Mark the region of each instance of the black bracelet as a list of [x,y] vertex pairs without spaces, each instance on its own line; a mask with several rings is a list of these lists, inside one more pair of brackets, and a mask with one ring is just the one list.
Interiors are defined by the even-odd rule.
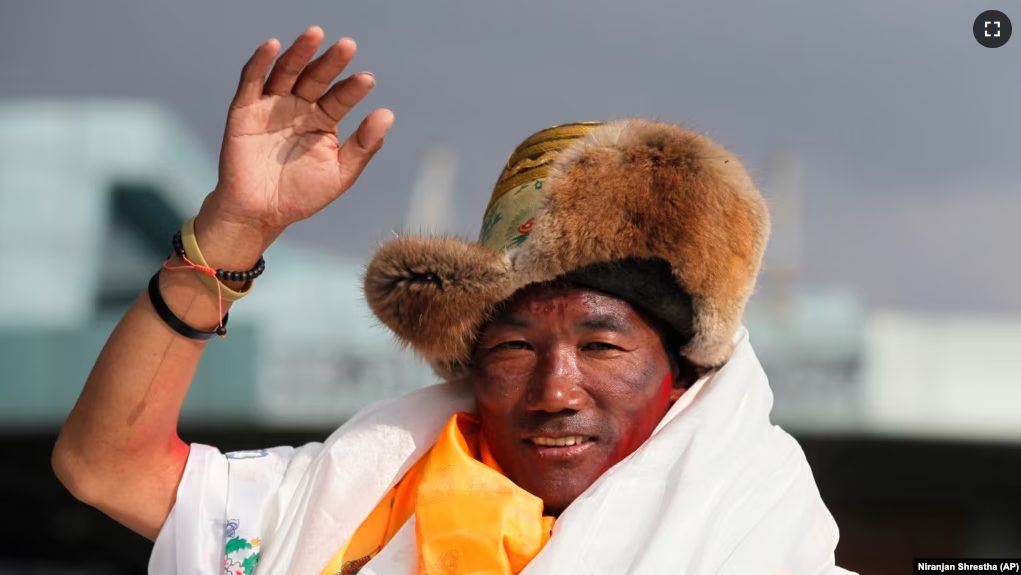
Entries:
[[[261,256],[252,269],[245,271],[230,271],[219,269],[216,270],[216,276],[219,281],[241,281],[246,282],[254,280],[260,276],[265,270],[266,263],[263,257]],[[187,258],[184,248],[180,231],[177,231],[173,237],[172,243],[176,254],[183,259]]]
[[164,322],[180,335],[197,340],[207,340],[216,335],[225,336],[229,313],[225,314],[220,325],[214,331],[202,331],[194,329],[174,314],[163,298],[160,290],[159,283],[160,269],[151,279],[148,285],[148,292],[150,300],[157,313]]

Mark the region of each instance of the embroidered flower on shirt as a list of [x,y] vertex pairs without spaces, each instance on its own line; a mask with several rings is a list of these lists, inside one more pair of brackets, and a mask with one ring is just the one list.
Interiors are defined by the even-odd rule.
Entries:
[[[234,551],[229,551],[224,563],[225,567],[224,575],[251,575],[255,568],[260,558],[260,552],[256,551],[246,557],[242,558],[244,551],[253,547],[246,541],[239,539],[232,539],[231,542],[239,541],[244,543],[236,543]],[[229,541],[228,546],[232,545]]]
[[244,570],[243,575],[251,575],[255,568],[259,560],[260,553],[256,552],[248,557],[242,562],[242,566]]
[[231,562],[228,558],[225,562],[225,575],[244,575],[244,569],[240,562]]
[[240,525],[240,520],[233,519],[225,522],[225,535],[227,539],[224,549],[225,553],[224,566],[224,575],[252,575],[261,555],[258,548],[262,540],[258,537],[247,539],[236,536]]

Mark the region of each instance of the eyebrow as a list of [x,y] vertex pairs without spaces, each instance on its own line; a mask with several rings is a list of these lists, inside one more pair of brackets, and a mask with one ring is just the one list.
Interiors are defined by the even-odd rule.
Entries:
[[576,327],[593,331],[602,330],[628,334],[634,332],[630,323],[614,315],[600,315],[577,322]]
[[509,315],[503,315],[494,320],[490,325],[497,326],[519,327],[522,328],[527,327],[531,324],[526,320],[517,316]]
[[[632,326],[626,321],[614,315],[599,315],[576,322],[575,327],[581,329],[592,331],[602,330],[628,334],[633,332]],[[493,321],[491,325],[496,326],[514,327],[525,328],[531,326],[531,322],[518,316],[510,315],[504,315]]]

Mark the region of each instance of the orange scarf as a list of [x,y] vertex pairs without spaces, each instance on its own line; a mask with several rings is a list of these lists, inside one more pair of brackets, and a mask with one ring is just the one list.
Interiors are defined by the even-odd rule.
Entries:
[[443,573],[449,575],[468,573],[518,574],[545,545],[551,534],[554,518],[542,515],[543,502],[508,479],[493,458],[483,437],[476,416],[457,412],[447,423],[433,447],[383,498],[349,540],[332,558],[320,575],[354,575],[386,545],[414,513],[415,521],[419,573]]

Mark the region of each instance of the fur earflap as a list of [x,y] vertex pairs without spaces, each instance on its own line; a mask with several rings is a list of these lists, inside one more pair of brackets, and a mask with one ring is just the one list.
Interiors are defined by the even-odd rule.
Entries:
[[400,340],[428,359],[441,358],[449,362],[468,362],[475,332],[480,328],[491,308],[511,295],[509,267],[506,257],[478,244],[454,238],[436,238],[407,236],[392,240],[382,246],[368,266],[364,283],[367,302],[379,320],[392,330]]

